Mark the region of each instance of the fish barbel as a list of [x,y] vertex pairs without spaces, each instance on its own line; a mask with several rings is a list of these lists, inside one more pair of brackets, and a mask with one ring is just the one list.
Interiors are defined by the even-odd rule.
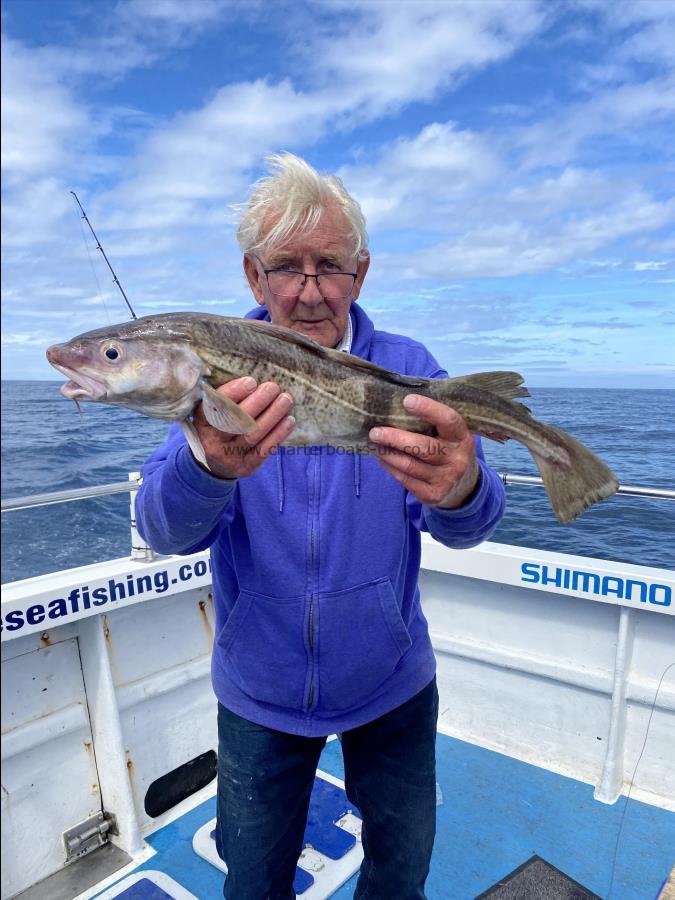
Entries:
[[393,426],[417,433],[435,434],[434,427],[404,410],[403,399],[409,393],[422,394],[452,407],[463,417],[472,433],[502,442],[512,437],[526,446],[537,464],[555,514],[561,523],[570,522],[594,503],[615,493],[619,483],[609,468],[585,446],[561,430],[538,421],[516,398],[529,395],[518,372],[493,372],[443,379],[433,379],[400,375],[355,356],[321,346],[295,331],[256,320],[187,312],[154,315],[88,332],[47,350],[48,361],[71,380],[60,391],[68,399],[121,405],[159,419],[181,422],[194,455],[205,464],[205,454],[189,417],[200,401],[209,424],[227,433],[246,433],[255,429],[255,421],[216,388],[237,377],[252,376],[259,382],[274,381],[293,397],[296,425],[285,446],[325,445],[367,454],[370,429],[377,425]]

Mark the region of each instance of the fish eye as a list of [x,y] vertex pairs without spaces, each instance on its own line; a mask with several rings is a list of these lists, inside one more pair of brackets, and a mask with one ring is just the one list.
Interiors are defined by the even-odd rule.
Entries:
[[101,349],[102,354],[110,361],[115,361],[121,357],[121,352],[118,346],[111,344],[104,344]]

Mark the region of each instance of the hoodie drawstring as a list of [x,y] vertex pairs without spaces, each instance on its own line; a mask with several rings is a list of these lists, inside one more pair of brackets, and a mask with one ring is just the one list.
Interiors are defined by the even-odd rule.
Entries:
[[[277,488],[279,507],[279,512],[283,513],[285,502],[285,482],[283,466],[283,454],[280,448],[275,454],[277,477]],[[353,453],[353,484],[356,497],[360,497],[361,491],[361,455],[358,453]]]
[[279,506],[279,513],[283,512],[285,500],[285,488],[283,468],[282,457],[282,453],[281,449],[277,449],[275,456],[276,460],[277,476],[277,483]]

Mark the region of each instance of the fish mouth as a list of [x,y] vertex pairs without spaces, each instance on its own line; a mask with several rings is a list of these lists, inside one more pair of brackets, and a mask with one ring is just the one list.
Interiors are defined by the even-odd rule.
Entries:
[[104,401],[107,397],[107,390],[104,384],[91,377],[62,365],[53,363],[52,364],[55,368],[70,379],[67,383],[61,386],[60,392],[66,399],[81,400]]

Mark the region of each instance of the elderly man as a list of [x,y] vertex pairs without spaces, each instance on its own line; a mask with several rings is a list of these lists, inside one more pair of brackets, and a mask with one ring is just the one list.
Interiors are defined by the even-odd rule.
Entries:
[[[502,482],[485,464],[480,447],[456,412],[426,397],[409,395],[407,409],[436,427],[435,438],[381,426],[371,430],[371,456],[331,453],[327,447],[282,448],[293,429],[293,398],[277,384],[246,377],[219,388],[257,421],[256,432],[232,437],[212,428],[198,409],[193,421],[206,453],[208,471],[194,459],[177,426],[145,465],[136,508],[140,532],[158,552],[187,553],[211,547],[217,626],[211,675],[218,705],[219,749],[217,847],[228,868],[224,894],[233,900],[294,897],[292,883],[302,841],[315,770],[328,734],[341,734],[347,794],[362,814],[364,856],[355,897],[394,900],[423,897],[435,832],[435,735],[438,707],[434,657],[419,597],[420,529],[448,546],[465,549],[489,537],[504,511]],[[321,176],[302,159],[286,154],[272,158],[273,172],[257,184],[242,214],[238,232],[246,276],[258,308],[247,315],[292,329],[326,347],[341,349],[403,374],[446,378],[446,374],[422,345],[404,336],[377,331],[357,301],[369,267],[365,222],[359,207],[336,176]]]

